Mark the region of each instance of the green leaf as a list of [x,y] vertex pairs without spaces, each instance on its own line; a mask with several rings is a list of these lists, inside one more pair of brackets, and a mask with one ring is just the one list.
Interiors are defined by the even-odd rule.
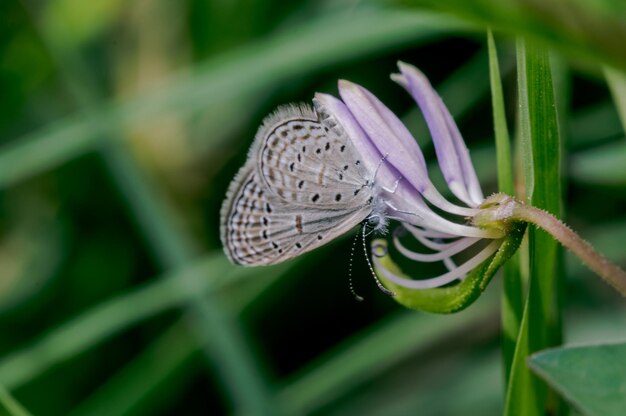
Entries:
[[611,68],[606,67],[604,72],[610,89],[617,108],[618,112],[624,131],[626,132],[626,75],[624,72]]
[[[488,42],[490,77],[494,131],[496,148],[498,185],[499,191],[509,195],[514,195],[513,163],[504,102],[499,65],[495,42],[491,30],[488,30]],[[523,311],[522,283],[519,271],[519,260],[515,254],[503,267],[502,323],[503,339],[503,354],[506,379],[508,379],[513,359],[516,340]]]
[[510,142],[506,118],[506,112],[504,104],[499,64],[497,54],[496,47],[492,32],[488,30],[488,43],[490,78],[494,131],[495,139],[496,143],[497,157],[498,186],[500,191],[509,195],[514,195],[513,171]]
[[530,357],[528,363],[532,370],[547,382],[582,413],[591,416],[622,416],[626,408],[626,355],[626,344],[558,348],[540,352]]
[[[454,313],[466,308],[474,302],[486,288],[489,282],[498,269],[514,254],[521,242],[526,226],[522,222],[513,226],[511,231],[504,239],[501,245],[495,253],[477,267],[461,282],[452,286],[440,288],[423,289],[419,290],[406,288],[386,279],[382,273],[377,273],[380,279],[387,288],[395,293],[394,300],[407,308],[434,313]],[[372,241],[372,254],[383,267],[397,275],[409,279],[392,260],[387,249],[387,241],[380,239]]]
[[115,24],[117,19],[125,10],[125,2],[121,0],[95,0],[87,3],[79,0],[56,0],[46,3],[42,15],[42,20],[47,32],[55,35],[55,41],[69,48],[73,48],[91,41]]
[[[561,210],[560,171],[560,139],[549,53],[546,49],[528,41],[518,41],[518,78],[522,158],[527,202],[536,207],[544,209],[558,216]],[[505,406],[505,415],[541,415],[547,407],[557,407],[556,403],[549,403],[546,386],[531,375],[526,365],[526,357],[531,353],[560,342],[561,333],[560,298],[561,284],[556,273],[559,253],[557,243],[547,233],[530,226],[528,238],[529,260],[529,287],[509,378]]]
[[448,0],[444,2],[437,0],[405,0],[406,3],[422,7],[426,6],[461,16],[483,27],[489,26],[496,30],[515,35],[520,35],[544,46],[549,46],[590,62],[604,62],[626,70],[626,51],[620,40],[626,38],[626,27],[623,23],[626,18],[626,8],[623,1],[617,0],[590,1],[572,0],[565,0],[545,2],[536,2],[524,0],[511,0],[504,2],[497,0],[470,1],[462,0]]

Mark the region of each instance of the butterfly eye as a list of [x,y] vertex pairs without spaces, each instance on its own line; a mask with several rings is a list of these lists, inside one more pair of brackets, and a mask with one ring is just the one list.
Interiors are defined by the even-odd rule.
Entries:
[[380,217],[377,215],[373,215],[367,218],[367,225],[372,228],[376,228],[380,223]]

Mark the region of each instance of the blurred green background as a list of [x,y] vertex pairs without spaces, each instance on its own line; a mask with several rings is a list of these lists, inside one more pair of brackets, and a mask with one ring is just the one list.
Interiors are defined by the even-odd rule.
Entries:
[[[580,234],[617,263],[626,264],[626,144],[620,117],[603,74],[603,64],[625,69],[625,53],[614,45],[626,30],[619,2],[561,1],[548,8],[532,8],[533,2],[511,2],[526,12],[512,15],[488,0],[472,6],[454,0],[442,8],[425,1],[406,4],[355,1],[201,0],[168,1],[72,0],[8,0],[0,3],[0,385],[34,415],[355,414],[500,414],[504,387],[500,353],[498,278],[472,308],[453,316],[435,316],[404,310],[376,289],[361,252],[354,257],[355,286],[366,302],[355,302],[347,287],[350,235],[287,264],[268,268],[241,269],[228,265],[219,243],[219,209],[228,184],[244,160],[259,123],[279,104],[310,101],[315,91],[337,94],[336,79],[346,78],[370,89],[408,124],[433,166],[433,179],[439,180],[428,133],[410,97],[388,79],[398,59],[419,66],[442,95],[461,128],[487,195],[497,189],[485,30],[490,23],[496,30],[510,127],[515,125],[516,87],[513,34],[532,35],[554,48],[556,89],[564,141],[565,218]],[[620,298],[573,258],[567,258],[566,343],[594,343],[625,339],[626,311]]]

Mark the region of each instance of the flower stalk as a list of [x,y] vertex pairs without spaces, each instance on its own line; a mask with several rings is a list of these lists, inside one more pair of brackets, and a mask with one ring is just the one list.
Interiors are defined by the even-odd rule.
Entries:
[[482,206],[483,208],[472,220],[474,225],[484,229],[493,228],[506,232],[514,223],[519,222],[530,223],[544,230],[577,256],[589,268],[617,290],[622,296],[626,297],[626,272],[599,253],[568,226],[551,214],[541,209],[524,204],[505,194],[500,193],[487,198]]

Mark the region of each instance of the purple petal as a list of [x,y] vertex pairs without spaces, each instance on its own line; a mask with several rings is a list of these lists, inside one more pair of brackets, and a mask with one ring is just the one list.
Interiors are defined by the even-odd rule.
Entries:
[[[365,166],[369,172],[374,172],[383,157],[354,118],[352,114],[343,102],[336,98],[330,95],[321,93],[316,93],[313,100],[315,108],[318,113],[325,112],[337,122],[340,124],[346,134],[359,152]],[[385,181],[385,185],[391,185],[396,179],[392,178],[391,182]],[[382,171],[377,174],[379,181]]]
[[339,80],[339,92],[348,109],[381,155],[385,157],[386,164],[392,165],[401,175],[408,182],[429,201],[445,211],[459,215],[470,216],[474,214],[474,210],[454,205],[441,196],[428,177],[425,159],[417,143],[409,131],[393,112],[389,109],[369,91],[359,85],[343,80]]
[[440,98],[439,103],[446,120],[447,125],[452,137],[455,148],[456,149],[461,169],[463,173],[463,178],[466,188],[473,203],[468,205],[477,207],[485,200],[478,178],[470,158],[469,152],[459,130],[450,113],[441,99]]
[[425,159],[417,143],[403,123],[381,102],[372,94],[363,87],[345,80],[339,80],[339,90],[341,97],[359,124],[367,134],[374,145],[390,164],[397,168],[402,175],[422,193],[428,188],[432,186],[428,177]]
[[431,133],[441,171],[451,191],[461,200],[470,206],[476,207],[482,202],[484,198],[466,146],[452,117],[440,97],[433,88],[423,73],[413,66],[401,62],[397,63],[402,74],[393,74],[392,79],[405,88],[413,97],[419,106],[423,114]]

